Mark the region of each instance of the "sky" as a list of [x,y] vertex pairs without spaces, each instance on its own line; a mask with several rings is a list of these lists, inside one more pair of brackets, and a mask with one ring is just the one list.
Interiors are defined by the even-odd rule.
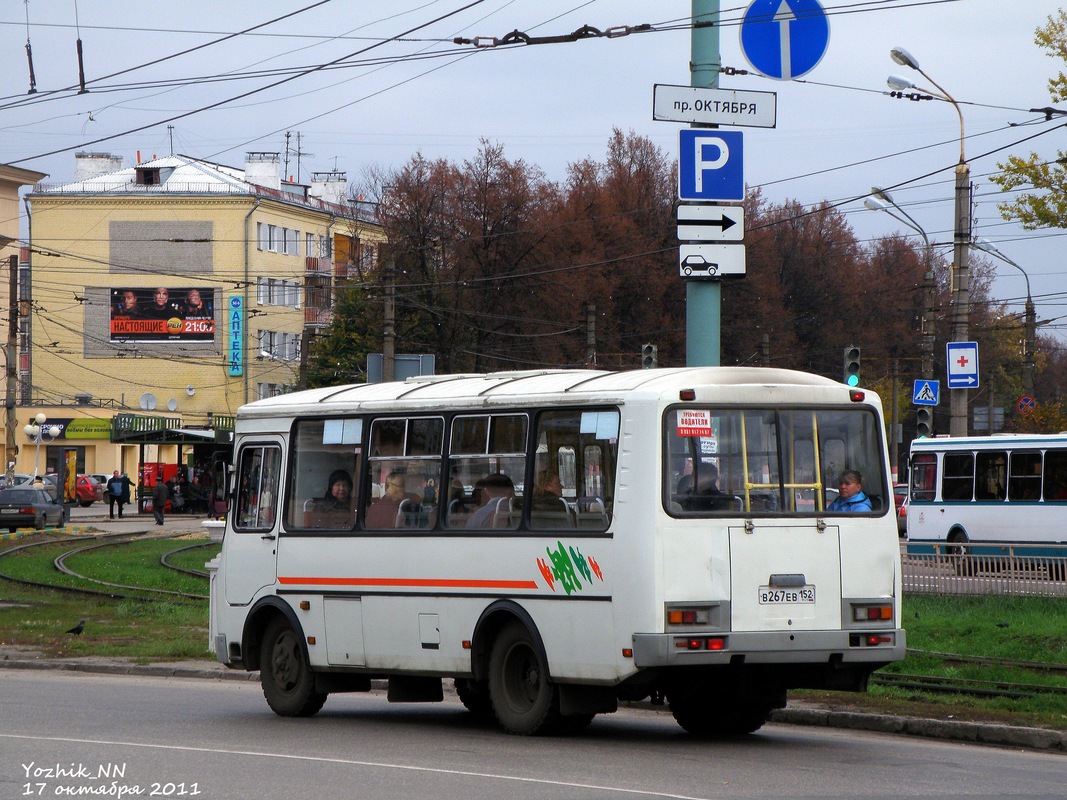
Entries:
[[[126,166],[172,152],[240,167],[247,151],[285,152],[289,132],[289,173],[306,182],[312,172],[340,170],[357,186],[371,167],[398,168],[416,153],[458,161],[475,156],[482,138],[503,145],[506,157],[541,167],[550,180],[564,181],[568,165],[586,158],[603,160],[613,128],[648,137],[671,158],[677,158],[680,123],[652,120],[653,85],[690,85],[690,0],[393,0],[262,0],[258,2],[127,3],[116,0],[7,0],[0,13],[0,121],[0,162],[48,173],[47,184],[73,180],[75,151],[106,152],[123,157]],[[776,127],[744,129],[744,180],[772,202],[838,203],[861,241],[908,229],[884,213],[863,207],[872,185],[890,189],[893,199],[916,220],[942,254],[952,249],[952,169],[959,158],[960,122],[950,103],[891,99],[886,78],[898,74],[931,89],[923,75],[891,61],[890,48],[903,46],[963,110],[966,154],[975,188],[974,233],[992,242],[1023,271],[997,260],[993,297],[1021,312],[1028,275],[1042,333],[1067,341],[1067,271],[1062,262],[1067,230],[1028,231],[1003,219],[996,205],[1004,199],[989,177],[1008,156],[1035,153],[1050,160],[1067,147],[1066,120],[1029,112],[1051,104],[1047,81],[1067,66],[1037,47],[1033,34],[1059,6],[1035,0],[821,0],[829,19],[829,42],[823,59],[802,78],[783,82],[756,74],[740,48],[739,23],[749,0],[721,0],[721,64],[736,74],[720,76],[720,88],[777,93]],[[585,27],[622,34],[561,43],[485,46],[452,43],[457,36],[488,44],[515,31],[534,37],[561,36]],[[87,92],[80,94],[76,42],[81,39]],[[26,40],[31,46],[37,93],[30,95]]]

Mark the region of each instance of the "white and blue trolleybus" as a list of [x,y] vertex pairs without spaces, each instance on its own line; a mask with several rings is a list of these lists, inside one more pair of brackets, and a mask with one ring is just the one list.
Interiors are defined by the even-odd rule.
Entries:
[[[438,376],[303,391],[247,404],[238,410],[228,520],[211,587],[211,639],[218,660],[234,669],[259,670],[267,704],[281,716],[312,716],[332,693],[369,691],[372,679],[387,680],[389,701],[441,701],[446,678],[471,712],[494,716],[505,730],[518,734],[574,732],[622,701],[664,697],[680,726],[695,734],[740,734],[758,729],[794,688],[863,690],[872,671],[904,657],[900,561],[880,400],[873,393],[805,373],[757,368],[690,368],[628,371],[567,370]],[[840,471],[859,471],[873,510],[830,511]]]

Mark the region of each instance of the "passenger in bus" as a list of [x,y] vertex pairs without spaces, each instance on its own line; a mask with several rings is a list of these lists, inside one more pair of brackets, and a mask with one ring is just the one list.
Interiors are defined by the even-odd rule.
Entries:
[[326,494],[318,506],[321,510],[332,512],[342,511],[351,512],[353,482],[347,471],[339,469],[333,471],[329,477]]
[[502,473],[495,473],[489,475],[485,478],[481,488],[481,497],[483,504],[472,514],[467,524],[467,529],[487,529],[508,526],[511,505],[511,501],[515,495],[514,484],[509,476]]
[[722,510],[728,508],[730,503],[729,499],[718,487],[719,472],[717,467],[713,464],[701,464],[698,470],[696,480],[692,474],[683,476],[679,483],[679,503],[685,511],[699,511]]
[[405,474],[397,471],[393,471],[387,474],[385,484],[385,494],[372,502],[367,511],[365,522],[367,528],[396,528],[401,502],[407,499]]
[[538,527],[559,528],[575,527],[571,509],[562,496],[563,492],[562,482],[558,473],[551,470],[545,469],[538,472],[532,497],[531,516],[531,523]]
[[850,512],[868,512],[874,510],[870,499],[862,490],[862,475],[857,470],[845,470],[840,475],[838,479],[839,496],[827,507],[827,511]]

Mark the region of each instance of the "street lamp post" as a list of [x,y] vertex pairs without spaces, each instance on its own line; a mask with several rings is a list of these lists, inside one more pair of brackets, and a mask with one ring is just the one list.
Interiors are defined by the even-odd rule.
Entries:
[[44,436],[49,436],[49,442],[55,440],[61,433],[59,426],[54,425],[44,428],[47,421],[47,416],[42,412],[36,415],[34,422],[25,426],[23,430],[26,435],[34,440],[36,447],[35,458],[34,479],[36,480],[39,475],[39,462],[40,448]]
[[[918,63],[905,49],[897,47],[891,50],[890,55],[895,62],[918,72],[935,86],[937,91],[918,86],[904,78],[891,75],[887,83],[894,91],[913,88],[948,102],[954,107],[959,117],[960,129],[960,152],[959,161],[955,169],[952,304],[953,308],[952,335],[954,341],[960,342],[968,340],[969,322],[969,291],[968,248],[971,238],[971,227],[969,166],[965,160],[964,144],[965,138],[963,113],[956,100],[919,67]],[[951,388],[950,393],[950,436],[965,436],[968,431],[968,394],[966,388]]]
[[[872,195],[865,200],[865,204],[869,209],[882,211],[918,233],[924,241],[924,286],[925,306],[922,321],[922,358],[921,365],[922,377],[927,380],[933,379],[934,361],[933,357],[935,337],[936,289],[931,263],[931,244],[927,234],[919,223],[891,198],[887,191],[878,187],[872,187]],[[900,216],[890,209],[896,209]]]
[[1035,309],[1032,299],[1028,275],[1022,267],[1002,253],[990,241],[977,237],[972,243],[978,248],[998,258],[1019,270],[1024,276],[1026,288],[1026,293],[1024,325],[1023,362],[1022,384],[1024,393],[1032,396],[1033,390],[1034,363],[1036,348],[1036,316]]

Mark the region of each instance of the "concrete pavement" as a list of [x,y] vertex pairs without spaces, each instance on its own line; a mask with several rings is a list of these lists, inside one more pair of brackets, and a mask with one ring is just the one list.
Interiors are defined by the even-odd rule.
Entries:
[[[791,697],[789,707],[774,713],[771,720],[782,723],[871,731],[920,736],[952,741],[988,744],[1067,753],[1067,732],[961,720],[921,718],[838,710],[829,705]],[[212,660],[174,662],[143,665],[119,658],[90,657],[58,659],[46,658],[26,648],[0,646],[0,668],[25,669],[50,669],[101,674],[225,680],[258,681],[258,674],[231,670]],[[177,533],[205,532],[205,517],[175,514],[166,515],[164,526],[156,526],[151,514],[126,513],[122,520],[109,518],[106,504],[95,503],[88,508],[73,508],[67,531],[73,535],[92,533],[131,534],[167,531]],[[643,702],[623,704],[631,707],[660,712],[667,711],[666,706]],[[386,681],[374,681],[374,691],[385,691]],[[451,689],[451,681],[445,681],[446,691]],[[20,531],[19,536],[32,531]]]

